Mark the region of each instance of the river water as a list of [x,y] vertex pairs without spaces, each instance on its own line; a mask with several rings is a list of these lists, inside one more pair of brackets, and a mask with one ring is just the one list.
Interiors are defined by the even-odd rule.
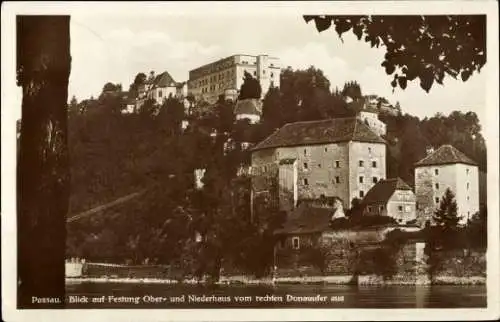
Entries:
[[486,307],[486,285],[462,286],[439,285],[427,286],[357,286],[335,285],[283,285],[273,286],[212,286],[127,283],[75,283],[67,285],[67,300],[70,296],[73,301],[87,301],[87,303],[77,302],[68,304],[68,308],[228,308],[240,307],[249,308],[276,308],[280,307],[295,308],[475,308]]

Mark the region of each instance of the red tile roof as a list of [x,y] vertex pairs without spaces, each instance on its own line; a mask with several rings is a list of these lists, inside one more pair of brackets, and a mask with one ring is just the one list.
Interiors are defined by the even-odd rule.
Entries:
[[250,115],[260,115],[259,109],[260,109],[259,103],[260,103],[258,99],[245,99],[243,100],[238,100],[235,107],[235,115],[239,115],[243,114]]
[[379,203],[381,202],[386,203],[396,190],[412,190],[410,186],[403,181],[402,179],[398,178],[393,178],[389,179],[381,180],[370,189],[365,197],[364,196],[363,202],[364,204]]
[[416,167],[435,165],[454,164],[459,163],[473,165],[477,165],[477,163],[451,145],[443,145],[432,153],[415,164]]
[[291,146],[312,145],[326,143],[331,143],[355,141],[361,142],[378,143],[384,144],[385,142],[382,138],[373,132],[366,124],[354,117],[348,118],[339,118],[315,121],[298,122],[285,124],[285,125],[258,144],[253,150]]
[[168,72],[163,72],[155,77],[153,81],[153,87],[164,87],[177,86],[177,84],[172,77]]
[[308,234],[322,232],[329,229],[330,220],[334,212],[334,210],[330,208],[323,208],[311,206],[307,203],[301,203],[289,216],[283,227],[275,231],[276,234]]

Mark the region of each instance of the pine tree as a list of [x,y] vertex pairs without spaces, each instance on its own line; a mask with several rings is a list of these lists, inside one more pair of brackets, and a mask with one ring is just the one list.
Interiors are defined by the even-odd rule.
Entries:
[[440,226],[446,230],[451,230],[456,229],[461,218],[458,214],[458,210],[456,201],[454,193],[448,188],[445,193],[441,200],[439,207],[435,212],[433,218],[437,225]]

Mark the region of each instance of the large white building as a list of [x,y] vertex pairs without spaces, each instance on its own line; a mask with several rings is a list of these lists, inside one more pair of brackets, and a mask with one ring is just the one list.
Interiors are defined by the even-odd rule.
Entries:
[[236,99],[239,91],[243,82],[244,73],[247,72],[259,81],[262,89],[262,99],[270,87],[280,87],[280,70],[279,59],[265,55],[251,56],[253,55],[235,55],[210,63],[189,71],[188,94],[192,94],[197,100],[203,100],[214,104],[218,99],[220,95],[224,95],[228,98],[232,99]]
[[458,215],[461,216],[460,224],[466,224],[468,220],[479,210],[479,173],[477,163],[455,148],[450,145],[444,145],[434,151],[430,150],[425,158],[415,164],[415,192],[417,200],[417,208],[419,220],[421,224],[428,220],[432,221],[432,217],[434,212],[439,206],[441,200],[448,187],[455,195],[458,208]]
[[293,208],[299,199],[318,199],[322,197],[335,197],[342,200],[344,208],[349,208],[354,198],[363,199],[369,190],[379,181],[386,178],[386,146],[384,140],[359,119],[353,117],[291,123],[285,125],[253,148],[251,157],[252,167],[252,192],[254,197],[262,193],[271,193],[273,183],[279,185],[279,199],[281,209],[286,210]]

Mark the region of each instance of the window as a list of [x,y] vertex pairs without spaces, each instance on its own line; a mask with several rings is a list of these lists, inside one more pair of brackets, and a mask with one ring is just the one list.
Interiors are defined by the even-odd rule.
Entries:
[[467,195],[467,201],[471,200],[470,199],[469,195],[468,197]]
[[308,150],[304,149],[304,155],[307,155],[307,151]]
[[435,175],[439,175],[439,170],[437,169],[435,169],[434,173],[435,171]]
[[293,249],[299,249],[300,247],[300,241],[299,237],[293,237],[292,240],[292,245]]
[[437,197],[435,197],[435,203],[438,204],[439,202],[439,198]]
[[468,182],[466,185],[467,190],[468,188],[469,190],[470,185]]
[[367,209],[368,212],[371,212],[372,210],[371,206],[368,206]]
[[469,168],[466,169],[466,174],[469,175]]
[[272,71],[270,75],[272,79],[273,76],[274,78],[274,73]]
[[318,168],[321,168],[321,164],[319,162],[318,164]]
[[379,208],[380,211],[383,211],[384,210],[384,206],[382,205],[380,205]]
[[335,166],[336,168],[340,168],[340,161],[335,161]]
[[361,176],[359,178],[359,183],[363,183],[364,182],[364,178],[365,177]]
[[364,191],[361,190],[359,193],[360,198],[363,198],[364,196]]
[[274,85],[274,81],[271,81],[270,83],[270,87],[272,88],[276,87]]
[[372,167],[375,168],[377,167],[377,162],[376,161],[372,161]]
[[306,185],[307,187],[308,183],[308,179],[306,178],[303,179],[304,185]]
[[371,147],[368,147],[368,152],[371,153],[372,151]]
[[336,184],[340,183],[340,178],[341,177],[337,176],[335,178],[335,183],[338,183]]
[[304,163],[303,166],[304,164],[304,169],[308,169],[308,163]]
[[399,205],[401,206],[398,206],[398,210],[399,212],[403,212],[403,206]]
[[440,188],[439,183],[435,183],[435,186],[436,190],[439,190],[439,186]]
[[365,161],[361,160],[359,162],[359,167],[364,167],[364,162]]
[[263,70],[263,74],[266,74],[266,70]]
[[160,97],[162,97],[162,92],[160,89],[158,92],[158,97],[162,98]]
[[253,74],[255,77],[257,75],[255,70]]
[[373,183],[377,183],[378,182],[378,178],[377,177],[373,177]]
[[327,148],[325,146],[324,151],[327,152]]

